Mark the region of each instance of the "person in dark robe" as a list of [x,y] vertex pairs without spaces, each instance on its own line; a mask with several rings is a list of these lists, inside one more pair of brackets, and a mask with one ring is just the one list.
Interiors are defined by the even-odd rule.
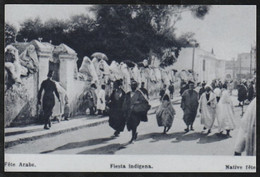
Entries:
[[147,97],[149,100],[149,97],[147,89],[144,88],[145,83],[143,81],[141,84],[141,88],[140,89]]
[[167,85],[164,84],[159,93],[160,99],[161,101],[166,92]]
[[136,81],[132,80],[131,83],[131,91],[126,94],[125,99],[123,104],[123,108],[124,114],[126,118],[127,127],[128,131],[132,131],[132,139],[131,137],[130,143],[137,139],[137,128],[141,121],[147,122],[147,113],[150,108],[150,106],[148,100],[146,99],[144,94],[139,90],[137,88],[138,85]]
[[199,93],[199,98],[200,98],[202,94],[206,91],[205,88],[206,84],[205,81],[203,81],[202,86],[202,88],[200,88]]
[[163,126],[164,128],[163,134],[167,134],[165,133],[168,132],[172,126],[172,125],[174,118],[175,113],[176,115],[175,109],[174,109],[169,97],[168,94],[165,94],[163,98],[162,103],[159,107],[157,111],[156,110],[156,115],[157,123],[159,127]]
[[170,99],[173,99],[174,87],[172,80],[168,88],[170,95]]
[[254,91],[254,87],[253,86],[254,84],[253,80],[252,82],[250,82],[248,90],[248,99],[247,97],[248,101],[252,102],[251,101],[253,100],[255,94]]
[[188,89],[189,89],[189,85],[185,82],[183,82],[182,86],[181,84],[180,94],[181,96],[184,92],[185,91]]
[[194,130],[193,127],[193,123],[197,114],[198,104],[198,94],[194,89],[194,82],[190,81],[189,82],[189,89],[187,90],[182,94],[181,107],[182,108],[184,112],[183,119],[187,127],[185,130],[187,132],[190,130]]
[[[44,93],[42,101],[43,112],[44,122],[44,129],[49,129],[51,126],[50,116],[52,115],[52,111],[55,104],[54,92],[60,103],[60,101],[59,94],[57,90],[55,82],[51,80],[53,75],[53,71],[49,71],[48,75],[47,76],[48,78],[41,83],[40,89],[38,93],[38,103],[40,106],[41,102],[41,98],[42,92],[44,89]],[[49,127],[47,126],[48,124],[49,126]]]
[[118,136],[124,129],[126,122],[125,118],[123,114],[123,110],[122,108],[125,96],[125,93],[121,87],[122,85],[120,80],[116,80],[114,84],[114,89],[111,95],[108,103],[109,111],[109,126],[113,128],[115,130],[114,135],[114,136]]
[[244,102],[247,98],[247,88],[244,84],[244,82],[240,82],[242,83],[238,86],[238,96],[239,106],[244,106]]
[[223,85],[221,81],[220,80],[217,86],[221,89],[222,89]]

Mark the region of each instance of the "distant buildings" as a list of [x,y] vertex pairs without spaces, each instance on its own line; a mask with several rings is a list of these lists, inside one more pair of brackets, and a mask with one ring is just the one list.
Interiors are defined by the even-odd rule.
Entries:
[[230,60],[226,60],[220,59],[214,54],[213,50],[210,52],[204,50],[200,48],[193,48],[183,48],[180,52],[177,62],[173,64],[173,68],[179,71],[184,70],[192,70],[192,68],[195,73],[198,81],[199,82],[205,81],[210,84],[213,79],[219,79],[223,81],[226,80],[236,79],[236,80],[253,78],[252,77],[256,68],[256,54],[255,49],[252,49],[251,52],[238,54],[237,59]]
[[204,50],[200,48],[183,48],[180,52],[177,62],[173,65],[174,69],[179,70],[177,71],[186,70],[192,70],[192,67],[196,75],[198,82],[206,81],[206,82],[210,83],[214,79],[219,79],[223,80],[226,78],[225,65],[225,60],[218,59],[212,49],[212,53]]
[[238,80],[243,79],[250,79],[253,77],[254,73],[255,70],[256,72],[256,57],[255,52],[253,49],[251,52],[247,53],[242,53],[238,54],[236,61],[234,58],[232,61],[227,61],[226,64],[226,73],[229,73],[232,77],[233,78]]

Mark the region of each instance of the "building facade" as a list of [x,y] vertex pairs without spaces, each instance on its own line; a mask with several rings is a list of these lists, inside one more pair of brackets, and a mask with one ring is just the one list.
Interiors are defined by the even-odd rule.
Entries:
[[214,53],[206,51],[198,47],[199,48],[183,48],[180,52],[179,56],[176,63],[173,64],[174,69],[179,70],[177,71],[186,70],[193,70],[197,76],[198,82],[202,82],[205,81],[210,84],[212,80],[216,79],[225,80],[225,60],[222,60],[218,59]]

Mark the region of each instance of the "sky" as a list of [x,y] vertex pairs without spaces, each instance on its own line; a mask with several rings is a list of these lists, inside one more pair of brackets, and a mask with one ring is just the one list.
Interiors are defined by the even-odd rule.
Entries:
[[[250,52],[251,45],[256,44],[256,6],[236,5],[213,5],[210,10],[203,20],[197,19],[192,16],[189,11],[182,14],[182,20],[176,23],[176,31],[177,35],[187,32],[191,32],[195,33],[195,37],[200,44],[200,48],[209,51],[213,49],[215,54],[219,59],[230,60],[237,57],[238,53]],[[43,22],[51,18],[66,19],[73,15],[85,13],[87,11],[88,5],[5,5],[5,20],[13,25],[17,28],[19,28],[19,24],[26,19],[39,16]]]

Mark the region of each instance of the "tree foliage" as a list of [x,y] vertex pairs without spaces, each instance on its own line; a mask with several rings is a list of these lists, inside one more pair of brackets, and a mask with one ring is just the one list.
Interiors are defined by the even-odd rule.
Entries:
[[15,42],[16,40],[17,31],[15,27],[12,25],[8,23],[5,23],[5,33],[4,31],[5,46],[6,46],[10,44]]
[[115,60],[119,62],[125,60],[131,60],[135,62],[139,62],[148,58],[151,53],[155,54],[162,60],[162,66],[172,64],[176,59],[181,48],[186,47],[190,45],[190,41],[194,40],[192,33],[183,34],[181,37],[177,38],[175,34],[175,25],[181,18],[182,11],[190,11],[194,17],[202,19],[209,12],[209,6],[195,5],[139,5],[95,5],[90,8],[90,12],[96,15],[93,19],[87,13],[74,16],[66,21],[52,19],[44,23],[38,18],[25,20],[21,25],[21,29],[18,33],[17,39],[22,42],[25,37],[30,41],[39,37],[43,37],[43,41],[49,42],[51,39],[55,45],[62,43],[66,44],[75,50],[78,54],[80,62],[84,56],[89,56],[95,52],[102,52],[106,54],[111,61]]

